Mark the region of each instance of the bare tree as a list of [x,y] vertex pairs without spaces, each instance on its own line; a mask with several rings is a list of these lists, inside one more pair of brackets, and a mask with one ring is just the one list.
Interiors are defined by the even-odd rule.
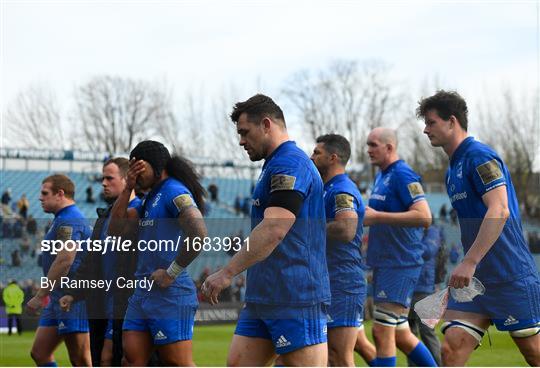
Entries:
[[140,140],[147,139],[156,133],[158,125],[164,125],[175,118],[171,108],[171,99],[170,92],[163,86],[157,83],[150,83],[145,81],[111,76],[98,76],[76,89],[75,95],[77,119],[84,137],[87,148],[96,151],[103,151],[111,153],[120,152],[127,152]]
[[5,116],[5,120],[8,128],[5,135],[8,141],[14,144],[20,143],[27,147],[34,148],[49,148],[54,147],[63,149],[68,148],[68,142],[64,140],[60,110],[55,95],[51,89],[45,85],[41,84],[33,84],[26,89],[18,93],[14,100],[8,107]]
[[538,131],[540,118],[538,106],[539,96],[539,90],[517,92],[508,87],[504,87],[497,96],[489,96],[479,104],[479,119],[481,128],[479,138],[496,149],[502,157],[511,173],[513,183],[520,201],[525,207],[526,212],[530,214],[534,195],[530,190],[532,185],[534,164],[537,158],[539,142]]
[[350,140],[352,153],[351,158],[351,163],[358,163],[365,162],[366,157],[365,146],[365,140],[369,131],[376,126],[395,126],[400,123],[397,118],[403,105],[404,97],[395,82],[391,81],[389,75],[390,67],[379,61],[360,61],[339,60],[330,64],[327,68],[314,73],[308,70],[302,70],[293,75],[284,87],[283,92],[299,113],[300,119],[314,138],[321,134],[335,132],[345,136]]
[[448,162],[448,158],[442,149],[432,147],[430,141],[423,133],[424,125],[424,121],[418,120],[416,116],[415,111],[421,96],[427,96],[431,95],[441,88],[441,82],[439,76],[436,75],[425,80],[420,87],[420,93],[416,95],[406,104],[407,108],[403,121],[399,128],[399,134],[401,143],[400,153],[414,169],[417,172],[427,175],[427,180],[444,182],[444,177]]
[[159,119],[156,129],[157,135],[163,138],[164,142],[171,146],[174,152],[180,154],[192,157],[202,157],[207,156],[208,146],[207,113],[205,94],[201,87],[198,93],[191,89],[184,93],[183,97],[180,102],[173,105],[177,107],[173,115],[172,111],[167,119]]

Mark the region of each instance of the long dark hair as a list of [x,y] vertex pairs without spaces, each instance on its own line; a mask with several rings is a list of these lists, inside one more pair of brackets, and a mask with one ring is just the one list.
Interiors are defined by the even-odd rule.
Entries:
[[168,175],[182,182],[189,190],[193,196],[198,207],[202,214],[205,215],[205,204],[204,197],[206,196],[206,192],[200,182],[200,177],[193,167],[190,161],[180,156],[174,155],[167,163],[165,168]]

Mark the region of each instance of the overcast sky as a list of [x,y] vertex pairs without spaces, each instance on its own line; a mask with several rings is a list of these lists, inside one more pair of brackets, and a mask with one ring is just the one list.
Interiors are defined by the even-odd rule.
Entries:
[[445,88],[454,88],[471,101],[486,91],[507,84],[520,88],[531,88],[538,85],[538,1],[475,2],[349,1],[173,1],[151,2],[6,1],[2,0],[2,53],[1,84],[3,104],[9,103],[15,94],[33,82],[50,83],[65,106],[75,85],[83,83],[96,74],[108,74],[147,79],[166,78],[176,92],[200,86],[210,91],[230,82],[246,88],[246,97],[254,93],[251,89],[258,82],[269,94],[278,93],[287,77],[297,70],[321,68],[336,59],[379,59],[391,65],[396,78],[417,87],[425,79],[437,75]]

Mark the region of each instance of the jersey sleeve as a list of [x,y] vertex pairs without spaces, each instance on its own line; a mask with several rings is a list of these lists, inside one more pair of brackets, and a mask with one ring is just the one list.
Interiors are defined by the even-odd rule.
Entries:
[[401,202],[408,208],[418,201],[425,200],[425,196],[421,182],[419,176],[411,170],[398,172],[394,181],[394,187]]
[[170,194],[169,198],[166,203],[167,209],[169,213],[171,213],[172,217],[177,217],[185,210],[192,207],[197,207],[196,203],[191,193],[186,189],[179,189]]
[[285,191],[290,190],[295,191],[301,194],[303,198],[306,198],[311,186],[311,181],[310,172],[305,168],[305,164],[298,162],[285,162],[281,160],[269,167],[269,185],[268,192],[271,194],[277,191]]
[[359,211],[359,204],[355,197],[351,194],[347,192],[343,191],[339,191],[331,194],[330,203],[330,208],[333,214],[335,215],[340,212],[345,211]]
[[503,171],[503,164],[499,157],[488,152],[476,152],[470,163],[469,169],[468,171],[475,190],[482,196],[489,191],[507,183]]
[[56,240],[60,240],[64,242],[71,240],[84,240],[90,237],[91,233],[91,230],[87,223],[86,219],[82,218],[75,218],[77,219],[65,220],[60,222],[56,228]]

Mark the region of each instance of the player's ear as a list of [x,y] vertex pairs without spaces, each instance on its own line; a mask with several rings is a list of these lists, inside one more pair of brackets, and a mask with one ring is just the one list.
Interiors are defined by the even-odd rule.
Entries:
[[265,132],[269,131],[271,126],[272,121],[271,120],[269,117],[264,117],[261,123]]
[[65,193],[63,189],[59,189],[56,194],[61,197],[65,197]]
[[452,129],[456,127],[456,124],[458,124],[458,122],[455,116],[453,115],[451,115],[449,119],[450,124],[450,128]]

